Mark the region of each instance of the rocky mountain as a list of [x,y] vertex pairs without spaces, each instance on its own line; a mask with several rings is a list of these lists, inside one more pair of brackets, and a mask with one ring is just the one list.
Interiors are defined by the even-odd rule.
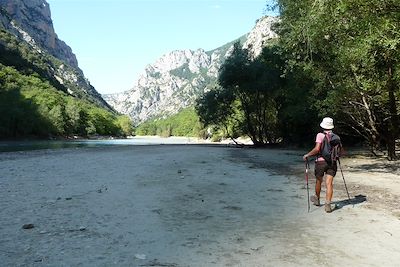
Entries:
[[108,109],[112,109],[84,76],[82,70],[78,67],[78,63],[76,57],[69,46],[59,39],[54,30],[49,4],[44,0],[0,0],[0,53],[1,51],[0,63],[9,66],[15,66],[20,69],[24,66],[26,72],[26,69],[32,70],[40,75],[58,89],[70,95],[88,100]]
[[[152,118],[165,117],[175,114],[184,108],[193,105],[197,97],[201,95],[215,85],[220,66],[229,55],[235,41],[234,41],[214,50],[206,52],[202,49],[194,50],[179,50],[173,51],[161,57],[154,63],[147,66],[135,83],[132,89],[121,93],[104,95],[103,98],[116,110],[121,113],[129,115],[135,124],[138,124]],[[255,27],[247,34],[238,39],[243,44],[243,48],[247,48],[255,56],[260,54],[263,47],[268,40],[278,37],[271,29],[272,24],[277,21],[278,17],[272,17],[266,16],[259,19],[256,23]]]

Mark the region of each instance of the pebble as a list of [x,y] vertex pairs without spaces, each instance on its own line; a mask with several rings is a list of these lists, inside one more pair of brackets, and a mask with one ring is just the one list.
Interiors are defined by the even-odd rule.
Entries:
[[145,260],[146,259],[146,255],[144,254],[135,254],[134,257],[138,259]]
[[25,224],[21,227],[24,229],[30,229],[34,228],[34,224]]

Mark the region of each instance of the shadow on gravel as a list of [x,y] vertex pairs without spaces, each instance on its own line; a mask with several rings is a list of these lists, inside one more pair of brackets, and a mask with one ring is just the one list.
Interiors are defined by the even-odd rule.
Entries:
[[334,205],[335,203],[335,209],[337,210],[349,205],[353,205],[353,206],[357,204],[363,203],[363,202],[367,201],[367,197],[364,195],[360,194],[355,196],[353,197],[355,198],[341,200],[339,201],[332,202]]

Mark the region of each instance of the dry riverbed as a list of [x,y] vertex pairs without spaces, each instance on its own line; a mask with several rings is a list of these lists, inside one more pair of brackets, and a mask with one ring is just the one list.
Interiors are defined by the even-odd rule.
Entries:
[[[397,163],[363,157],[347,157],[342,160],[343,172],[351,199],[349,203],[340,170],[334,181],[334,199],[338,208],[330,214],[325,213],[323,207],[313,207],[307,212],[307,193],[304,176],[304,164],[301,158],[304,151],[267,149],[236,148],[222,145],[204,145],[160,145],[66,149],[0,153],[0,261],[2,266],[398,266],[400,259],[400,204],[400,171]],[[316,179],[310,175],[310,195]]]

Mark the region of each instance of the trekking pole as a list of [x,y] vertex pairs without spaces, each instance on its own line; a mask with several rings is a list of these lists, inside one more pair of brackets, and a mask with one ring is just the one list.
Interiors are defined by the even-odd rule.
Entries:
[[339,159],[337,159],[337,160],[339,164],[340,169],[343,179],[345,187],[348,197],[349,202],[351,202],[349,194],[345,180],[342,169],[341,164]]
[[308,174],[309,166],[308,158],[306,158],[305,163],[305,175],[307,190],[308,210],[309,213],[310,209],[310,205],[309,188],[309,184],[308,182],[309,178]]

